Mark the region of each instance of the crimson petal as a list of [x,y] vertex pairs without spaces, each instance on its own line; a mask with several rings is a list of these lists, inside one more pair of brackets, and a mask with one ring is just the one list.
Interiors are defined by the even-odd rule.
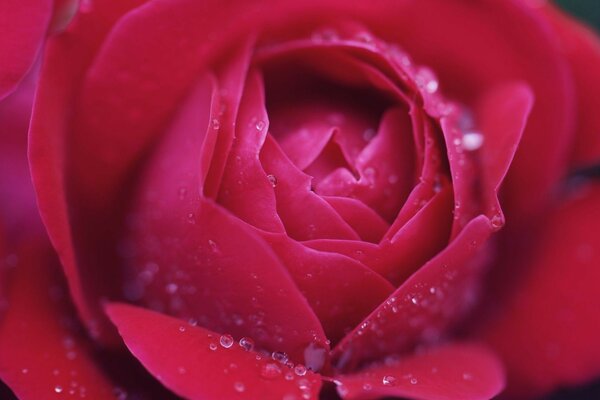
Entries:
[[366,400],[390,396],[421,400],[487,400],[498,394],[504,386],[504,376],[500,361],[492,353],[480,346],[472,344],[449,344],[406,357],[388,361],[384,364],[371,367],[357,374],[336,376],[337,391],[344,400]]
[[97,365],[92,350],[81,333],[64,284],[59,266],[52,249],[45,239],[30,239],[23,242],[11,257],[15,259],[16,268],[11,275],[8,301],[11,305],[0,321],[0,377],[20,399],[31,400],[50,398],[61,395],[79,396],[97,399],[115,399],[114,386]]
[[111,302],[105,309],[130,350],[154,376],[166,386],[179,395],[190,399],[215,400],[235,398],[252,400],[261,399],[303,398],[316,400],[321,386],[321,376],[305,369],[298,374],[291,368],[274,361],[267,355],[262,355],[250,350],[247,341],[245,347],[232,341],[233,339],[199,327],[191,326],[177,319],[133,306]]
[[516,263],[518,274],[514,277],[508,301],[500,305],[498,315],[483,324],[479,331],[479,337],[484,338],[500,355],[508,368],[508,394],[534,396],[566,384],[576,385],[600,375],[600,348],[597,344],[600,333],[600,324],[597,317],[600,304],[597,288],[600,277],[598,266],[600,262],[600,185],[594,182],[583,188],[573,197],[550,215],[537,233],[536,240],[527,254],[514,254],[510,259],[511,263]]
[[485,257],[484,245],[492,230],[490,221],[483,215],[472,220],[445,249],[416,272],[352,332],[348,335],[333,349],[332,356],[338,367],[344,370],[354,367],[360,362],[387,355],[407,351],[418,342],[427,341],[437,341],[449,326],[463,316],[470,307],[476,293],[483,269]]

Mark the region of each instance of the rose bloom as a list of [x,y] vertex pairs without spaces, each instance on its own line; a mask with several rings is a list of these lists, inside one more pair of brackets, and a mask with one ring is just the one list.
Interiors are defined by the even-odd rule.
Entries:
[[600,157],[600,43],[593,33],[545,2],[513,0],[267,0],[84,0],[80,1],[8,0],[0,4],[0,305],[0,395],[25,399],[225,399],[266,400],[406,398],[432,400],[450,399],[537,398],[565,386],[582,385],[600,376],[598,280],[600,276],[600,185],[597,180]]

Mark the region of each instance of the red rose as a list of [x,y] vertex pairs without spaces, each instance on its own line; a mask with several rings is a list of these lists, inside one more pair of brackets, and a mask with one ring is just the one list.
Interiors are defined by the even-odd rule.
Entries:
[[[173,394],[193,399],[370,399],[393,396],[421,399],[484,399],[504,391],[507,397],[536,396],[564,384],[579,384],[600,375],[600,354],[594,345],[600,329],[594,319],[599,302],[594,293],[599,240],[600,192],[592,166],[600,160],[600,119],[594,111],[600,80],[594,69],[600,62],[598,38],[551,7],[508,0],[456,0],[386,1],[352,4],[335,0],[230,2],[177,0],[82,1],[73,22],[47,41],[30,125],[29,158],[39,210],[66,277],[66,285],[35,217],[22,143],[36,73],[2,104],[2,141],[9,144],[0,187],[12,193],[1,203],[4,265],[0,271],[0,301],[6,306],[0,321],[0,377],[21,399],[76,395],[95,399],[134,396],[165,398]],[[49,23],[54,31],[63,29],[73,2],[57,2],[52,24],[50,3],[38,6],[39,23],[23,23],[22,9],[12,4],[9,33],[24,27],[31,35],[22,53],[8,35],[0,45],[16,55],[0,74],[0,89],[9,94],[28,69]]]

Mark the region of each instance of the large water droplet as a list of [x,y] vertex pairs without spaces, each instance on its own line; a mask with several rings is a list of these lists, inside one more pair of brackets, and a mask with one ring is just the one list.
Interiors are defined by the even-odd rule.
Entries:
[[239,344],[244,350],[249,351],[253,350],[254,346],[254,341],[251,339],[247,337],[244,337],[239,340]]
[[387,375],[383,377],[382,380],[383,385],[389,386],[393,386],[397,380],[397,378],[391,375]]
[[462,141],[462,145],[465,150],[472,151],[479,149],[482,145],[484,141],[484,137],[481,133],[477,132],[466,132],[463,136]]
[[295,374],[299,376],[303,376],[307,373],[307,369],[304,365],[300,364],[297,364],[294,368],[294,370]]
[[229,348],[233,346],[234,340],[232,336],[227,334],[221,336],[219,341],[222,347],[227,348]]
[[54,391],[57,393],[62,393],[63,391],[63,387],[59,385],[57,385],[54,387]]

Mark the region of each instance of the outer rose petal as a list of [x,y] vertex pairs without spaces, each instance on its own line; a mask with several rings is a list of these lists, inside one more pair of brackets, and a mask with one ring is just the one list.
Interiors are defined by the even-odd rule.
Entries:
[[84,396],[95,399],[114,399],[113,385],[96,364],[91,351],[81,336],[74,318],[74,311],[65,296],[67,296],[59,267],[49,243],[45,239],[24,241],[21,248],[17,253],[18,261],[10,282],[9,309],[0,321],[0,378],[7,383],[19,398],[25,400],[45,399],[60,395]]
[[491,353],[482,347],[471,344],[451,344],[435,348],[381,365],[368,368],[364,371],[353,375],[336,376],[337,391],[344,400],[359,400],[376,399],[389,396],[423,400],[487,400],[499,393],[504,388],[504,375],[500,361]]
[[[288,397],[317,400],[321,382],[320,376],[309,371],[302,377],[297,376],[290,368],[276,363],[270,357],[246,350],[237,343],[221,340],[221,335],[199,327],[193,327],[177,319],[140,308],[111,302],[105,309],[131,351],[157,379],[176,393],[186,398],[204,400],[239,399],[256,400],[254,399],[277,400]],[[291,380],[286,379],[286,375],[291,376]]]
[[439,340],[441,335],[465,313],[476,295],[477,283],[481,276],[486,255],[484,245],[492,230],[490,222],[486,217],[481,215],[471,221],[447,247],[417,271],[394,292],[387,300],[376,309],[353,331],[344,338],[333,350],[332,356],[338,367],[343,370],[350,370],[361,362],[380,358],[393,353],[405,352],[413,348],[418,342]]
[[0,67],[0,100],[12,92],[33,64],[35,58],[45,36],[47,27],[52,14],[52,0],[3,0],[0,4],[0,53],[2,57],[2,63]]
[[537,233],[536,241],[528,254],[524,254],[520,260],[513,255],[510,262],[518,262],[517,275],[513,284],[514,293],[506,304],[501,305],[498,314],[482,326],[479,334],[501,355],[508,369],[508,395],[535,395],[565,384],[579,384],[589,379],[600,376],[600,348],[597,341],[600,335],[598,283],[600,275],[600,184],[594,183],[584,188],[550,216]]
[[600,106],[600,73],[600,40],[597,33],[589,29],[579,22],[569,17],[557,8],[548,5],[543,11],[554,28],[558,32],[561,46],[570,64],[575,81],[577,101],[577,133],[575,137],[574,147],[571,161],[574,167],[578,167],[600,162],[600,114],[598,110]]

